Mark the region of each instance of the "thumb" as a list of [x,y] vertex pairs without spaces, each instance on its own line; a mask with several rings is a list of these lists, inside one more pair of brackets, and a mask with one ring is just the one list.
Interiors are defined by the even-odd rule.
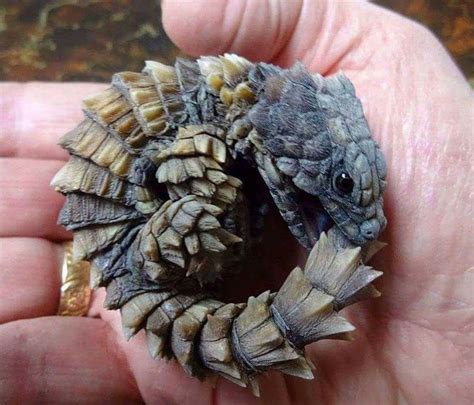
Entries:
[[[362,1],[298,0],[287,1],[283,0],[258,1],[244,0],[164,0],[162,6],[164,28],[175,44],[187,53],[192,55],[221,54],[225,52],[234,52],[255,61],[271,61],[283,66],[291,65],[295,60],[300,60],[311,69],[323,73],[329,73],[340,68],[357,69],[364,64],[376,48],[384,47],[384,41],[377,32],[389,32],[395,37],[402,32],[414,30],[415,24],[400,16],[377,6]],[[383,20],[384,31],[380,29]],[[406,35],[399,35],[401,39]]]
[[[195,56],[207,54],[218,54],[230,51],[238,53],[251,59],[270,60],[285,46],[293,33],[296,26],[303,7],[303,0],[294,0],[287,2],[283,0],[265,1],[230,0],[226,1],[218,0],[165,0],[162,4],[163,24],[168,36],[184,51]],[[313,1],[315,7],[323,7],[322,3]]]

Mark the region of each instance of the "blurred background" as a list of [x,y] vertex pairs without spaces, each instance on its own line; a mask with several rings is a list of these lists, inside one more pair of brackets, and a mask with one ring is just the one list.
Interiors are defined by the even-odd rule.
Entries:
[[[171,64],[179,53],[164,33],[161,23],[159,0],[0,0],[0,80],[97,81],[109,81],[113,72],[127,70],[141,70],[144,59],[154,59]],[[431,29],[442,41],[472,84],[474,83],[474,0],[377,0],[373,2],[398,12],[422,23]]]

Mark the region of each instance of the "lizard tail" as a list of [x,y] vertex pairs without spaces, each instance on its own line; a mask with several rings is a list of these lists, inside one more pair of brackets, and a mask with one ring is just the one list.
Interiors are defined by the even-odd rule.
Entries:
[[127,337],[131,337],[141,329],[145,330],[150,353],[154,357],[174,357],[189,374],[202,378],[214,372],[241,386],[248,386],[258,396],[258,384],[256,378],[260,373],[273,369],[291,375],[306,379],[313,379],[313,365],[305,353],[304,346],[322,339],[348,339],[355,327],[338,313],[344,307],[366,298],[378,296],[378,292],[371,282],[382,274],[362,264],[361,248],[341,248],[333,235],[335,231],[330,230],[329,235],[323,234],[312,250],[303,270],[296,266],[277,293],[265,292],[256,297],[250,297],[246,303],[237,304],[220,302],[205,293],[181,292],[169,290],[158,293],[146,292],[136,296],[121,307],[123,328]]

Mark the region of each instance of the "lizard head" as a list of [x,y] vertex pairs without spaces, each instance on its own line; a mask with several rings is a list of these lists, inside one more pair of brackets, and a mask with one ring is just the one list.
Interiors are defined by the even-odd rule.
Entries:
[[256,132],[256,158],[259,170],[290,229],[303,245],[312,246],[322,231],[326,231],[332,226],[336,225],[352,243],[362,246],[377,238],[386,225],[382,195],[386,185],[386,167],[384,158],[377,144],[372,138],[361,104],[349,79],[341,73],[327,78],[309,74],[300,63],[288,70],[271,70],[260,84],[259,100],[249,112],[249,118]]

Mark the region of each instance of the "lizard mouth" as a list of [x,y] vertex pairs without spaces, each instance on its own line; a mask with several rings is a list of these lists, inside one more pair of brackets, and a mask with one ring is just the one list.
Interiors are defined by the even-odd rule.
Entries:
[[319,198],[300,190],[298,197],[299,205],[304,227],[312,247],[319,240],[321,233],[328,231],[335,223],[329,214],[324,208]]

